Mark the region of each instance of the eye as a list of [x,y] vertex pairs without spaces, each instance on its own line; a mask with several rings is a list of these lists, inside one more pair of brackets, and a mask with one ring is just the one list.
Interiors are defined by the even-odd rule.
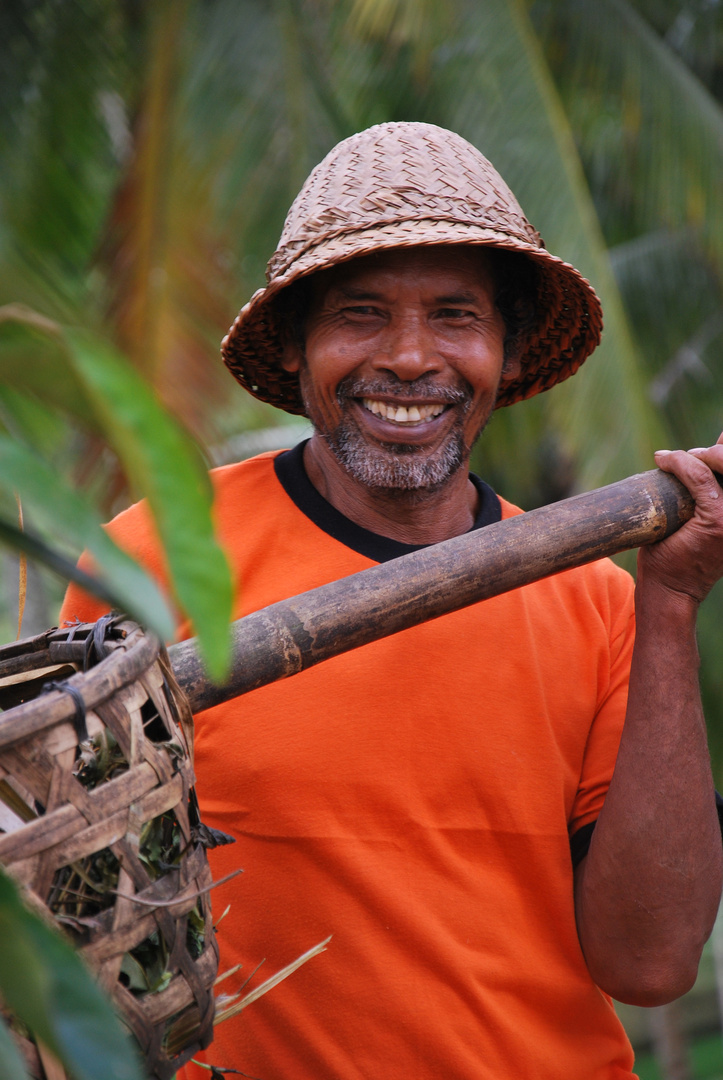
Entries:
[[344,319],[351,324],[358,324],[364,326],[373,323],[375,324],[383,319],[383,314],[379,309],[371,305],[352,305],[343,307],[341,313]]
[[476,318],[476,314],[468,309],[460,308],[447,307],[441,309],[436,313],[436,317],[448,321],[458,321],[471,320]]

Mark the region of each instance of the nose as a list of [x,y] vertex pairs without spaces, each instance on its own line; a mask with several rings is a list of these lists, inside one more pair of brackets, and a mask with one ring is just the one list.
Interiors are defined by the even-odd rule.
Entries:
[[411,382],[423,375],[439,371],[443,368],[444,362],[438,351],[432,334],[423,317],[407,317],[394,320],[388,328],[383,341],[374,356],[372,362],[375,370],[393,372],[401,381]]

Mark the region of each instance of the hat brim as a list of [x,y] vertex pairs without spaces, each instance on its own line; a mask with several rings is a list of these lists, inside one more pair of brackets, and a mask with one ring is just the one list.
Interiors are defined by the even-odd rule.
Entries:
[[599,343],[602,330],[601,304],[591,285],[574,267],[518,235],[451,220],[414,219],[407,221],[381,222],[368,229],[341,232],[292,252],[288,267],[266,287],[258,290],[240,312],[222,344],[222,357],[229,370],[251,395],[293,414],[304,414],[297,373],[286,373],[281,366],[283,343],[274,302],[280,292],[298,279],[361,256],[391,248],[439,245],[469,245],[498,248],[526,255],[538,265],[537,320],[518,341],[519,375],[501,383],[496,407],[510,405],[543,392],[574,374]]

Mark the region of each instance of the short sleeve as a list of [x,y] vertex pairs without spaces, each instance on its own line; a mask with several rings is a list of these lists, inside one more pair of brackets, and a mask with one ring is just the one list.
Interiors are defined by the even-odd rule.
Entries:
[[607,663],[599,674],[600,690],[596,712],[587,738],[578,788],[569,823],[569,829],[571,836],[583,827],[594,822],[600,814],[612,776],[626,714],[630,668],[635,637],[634,584],[629,574],[610,564],[611,574],[606,597],[600,604],[600,617],[607,629],[609,645]]

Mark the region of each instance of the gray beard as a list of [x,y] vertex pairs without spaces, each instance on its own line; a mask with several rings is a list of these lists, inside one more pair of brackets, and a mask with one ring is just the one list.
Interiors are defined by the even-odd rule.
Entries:
[[[336,393],[344,417],[334,430],[322,430],[317,423],[312,400],[306,400],[307,413],[319,435],[323,437],[339,463],[352,478],[369,489],[409,493],[434,491],[440,488],[467,462],[470,450],[464,440],[464,418],[471,404],[472,396],[468,389],[442,388],[423,385],[423,378],[412,383],[389,386],[388,382],[360,382],[350,377],[341,382]],[[414,444],[396,443],[369,445],[350,414],[349,402],[355,398],[409,394],[413,390],[435,400],[464,406],[444,443],[431,456],[426,449]]]
[[369,446],[355,425],[346,423],[327,435],[326,440],[338,461],[357,482],[375,490],[406,491],[435,490],[443,486],[465,462],[467,455],[461,424],[455,425],[444,444],[432,455],[423,457],[419,446],[403,444],[383,444],[379,447]]

